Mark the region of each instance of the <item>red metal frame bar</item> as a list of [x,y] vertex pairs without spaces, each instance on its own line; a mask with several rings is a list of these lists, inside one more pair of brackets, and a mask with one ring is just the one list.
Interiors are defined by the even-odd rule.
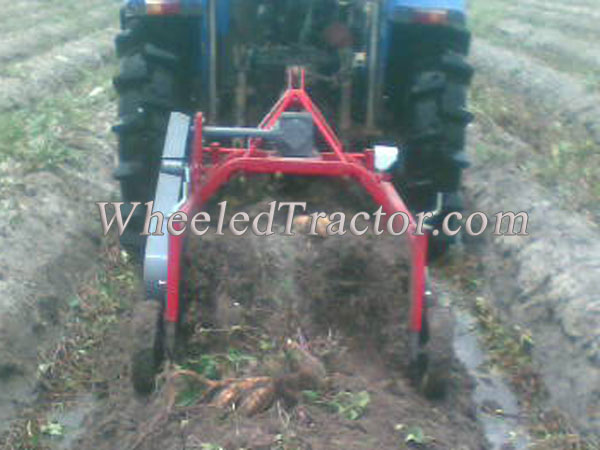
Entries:
[[[388,218],[394,213],[403,212],[409,217],[410,223],[407,231],[411,250],[411,299],[410,330],[418,333],[422,326],[426,270],[427,235],[415,235],[417,226],[413,216],[391,183],[385,180],[384,176],[375,172],[373,166],[373,152],[368,150],[362,153],[345,153],[342,144],[304,89],[304,72],[300,71],[300,86],[294,87],[293,76],[290,75],[289,88],[262,122],[259,128],[268,129],[274,127],[282,113],[293,108],[302,108],[311,114],[316,127],[332,152],[322,152],[318,157],[304,158],[287,158],[259,148],[260,139],[251,140],[248,149],[224,148],[217,144],[204,146],[202,131],[203,118],[200,112],[195,119],[195,134],[191,159],[191,188],[187,199],[180,210],[190,217],[202,207],[226,183],[236,174],[260,174],[277,173],[300,176],[351,177],[361,184],[377,204],[381,205]],[[170,322],[177,322],[179,318],[179,286],[181,267],[181,257],[184,235],[170,235],[169,240],[169,260],[165,319]],[[400,231],[403,225],[397,222],[391,225],[395,231]]]

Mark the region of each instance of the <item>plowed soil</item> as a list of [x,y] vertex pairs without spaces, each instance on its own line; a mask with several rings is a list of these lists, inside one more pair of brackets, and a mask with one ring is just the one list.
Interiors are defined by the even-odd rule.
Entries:
[[[453,370],[451,388],[446,398],[435,401],[426,400],[407,379],[408,260],[403,238],[382,235],[314,237],[298,233],[294,237],[282,236],[285,216],[276,218],[276,234],[271,237],[216,235],[214,229],[201,238],[190,237],[186,259],[185,299],[188,305],[188,321],[197,324],[179,364],[190,368],[211,354],[217,361],[224,355],[243,354],[246,362],[232,368],[218,364],[218,378],[270,376],[282,381],[263,411],[249,418],[234,408],[218,408],[196,401],[177,404],[169,410],[166,389],[160,389],[145,400],[135,398],[127,381],[128,357],[120,360],[123,382],[110,387],[109,401],[87,420],[85,437],[74,445],[82,449],[142,448],[147,449],[178,449],[211,444],[214,448],[283,449],[361,449],[410,447],[410,430],[422,430],[423,437],[413,444],[420,448],[443,449],[483,449],[485,442],[474,416],[469,379],[458,364]],[[285,382],[293,374],[281,350],[290,339],[301,343],[327,372],[322,380]],[[314,211],[335,212],[323,204],[360,204],[347,186],[337,191],[314,181],[310,189],[300,193],[299,198],[316,198],[309,206]],[[352,398],[367,394],[368,400],[356,410],[356,418],[348,411],[335,410],[334,402],[342,395]],[[248,188],[247,184],[231,198],[251,206],[254,202],[240,194]],[[268,211],[267,201],[243,209],[257,212]],[[145,323],[155,324],[154,312]],[[145,333],[150,333],[153,326],[140,328]],[[309,401],[306,390],[317,397]]]

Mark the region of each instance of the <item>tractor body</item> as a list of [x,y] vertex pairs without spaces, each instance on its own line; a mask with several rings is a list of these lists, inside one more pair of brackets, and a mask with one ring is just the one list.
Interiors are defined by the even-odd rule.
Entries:
[[[192,115],[196,111],[204,111],[206,123],[224,126],[249,126],[258,122],[281,95],[280,85],[288,66],[306,67],[308,92],[318,103],[342,141],[351,149],[386,145],[398,148],[398,159],[389,169],[396,187],[406,199],[412,212],[440,209],[445,213],[461,209],[460,188],[462,170],[469,165],[464,152],[465,128],[472,117],[466,109],[466,96],[473,69],[465,61],[470,41],[463,0],[128,0],[122,10],[122,31],[115,41],[122,66],[114,82],[120,95],[120,123],[114,128],[119,135],[120,165],[115,174],[121,182],[123,200],[146,202],[153,198],[168,119],[172,110]],[[134,217],[123,243],[139,250],[145,242],[138,236],[145,217]],[[432,242],[432,249],[445,248],[448,238],[441,236]],[[437,227],[445,215],[439,214]]]

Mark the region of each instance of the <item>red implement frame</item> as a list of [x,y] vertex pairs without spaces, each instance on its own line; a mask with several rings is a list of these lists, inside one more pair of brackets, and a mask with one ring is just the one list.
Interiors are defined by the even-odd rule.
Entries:
[[[322,152],[318,156],[306,158],[292,158],[279,156],[275,152],[260,150],[261,139],[252,139],[248,149],[225,148],[217,144],[203,145],[203,116],[199,112],[195,118],[195,132],[191,160],[191,187],[188,197],[179,210],[191,218],[234,174],[260,174],[277,173],[300,176],[351,177],[361,184],[376,203],[382,206],[387,218],[398,212],[404,213],[411,219],[407,230],[411,252],[411,298],[410,329],[414,332],[421,332],[423,315],[426,269],[426,258],[428,238],[426,234],[416,235],[417,225],[412,215],[392,184],[374,170],[374,154],[371,149],[360,153],[345,153],[341,143],[305,90],[304,71],[290,71],[287,90],[260,125],[261,129],[271,129],[277,122],[283,112],[291,110],[303,110],[311,114],[315,125],[322,136],[330,151]],[[184,235],[169,235],[167,298],[165,318],[168,322],[177,322],[179,317],[179,288],[181,265],[181,257]],[[400,217],[392,225],[394,231],[400,231],[403,225]]]

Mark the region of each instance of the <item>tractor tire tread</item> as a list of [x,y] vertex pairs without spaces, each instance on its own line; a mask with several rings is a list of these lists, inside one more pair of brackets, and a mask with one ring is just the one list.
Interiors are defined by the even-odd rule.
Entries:
[[[467,100],[469,84],[473,74],[473,69],[462,54],[451,50],[446,50],[436,57],[423,59],[416,67],[412,83],[407,96],[407,109],[408,127],[406,135],[406,165],[405,172],[410,179],[401,181],[399,186],[407,197],[408,203],[416,211],[431,210],[435,208],[435,200],[438,192],[450,194],[460,191],[461,173],[468,164],[465,158],[455,155],[463,155],[466,142],[466,127],[474,117],[467,109]],[[441,254],[450,247],[450,241],[440,234],[440,246],[432,245],[432,249],[439,249]]]
[[474,68],[468,63],[463,55],[459,53],[451,51],[447,51],[442,57],[442,68],[451,76],[457,77],[462,82],[465,84],[469,84],[474,74]]
[[[113,174],[120,183],[123,202],[139,201],[143,204],[153,199],[169,117],[172,111],[189,112],[192,76],[189,72],[189,59],[177,53],[187,51],[177,46],[184,28],[179,19],[131,16],[125,6],[121,13],[122,30],[115,39],[116,50],[120,60],[119,71],[113,82],[118,95],[118,123],[112,128],[118,137],[119,163]],[[145,209],[139,207],[121,239],[123,246],[138,256],[142,253],[144,237],[139,236],[145,215],[137,215]]]

